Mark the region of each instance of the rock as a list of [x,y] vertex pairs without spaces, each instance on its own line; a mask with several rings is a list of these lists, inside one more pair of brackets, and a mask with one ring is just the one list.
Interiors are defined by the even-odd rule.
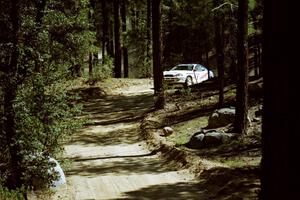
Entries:
[[60,165],[57,160],[54,160],[56,159],[50,157],[49,160],[50,162],[54,163],[54,164],[53,168],[49,170],[49,173],[57,173],[58,176],[56,180],[53,181],[51,186],[52,188],[56,188],[62,185],[66,184],[66,180],[65,175]]
[[208,124],[208,128],[216,128],[228,125],[229,124],[234,122],[235,118],[235,108],[221,108],[223,109],[218,109],[214,111],[212,115],[209,117]]
[[228,142],[234,138],[234,135],[232,134],[220,132],[216,130],[211,130],[205,133],[203,131],[197,132],[192,136],[190,140],[186,145],[189,148],[194,149],[198,149],[216,146],[223,144]]
[[171,127],[165,127],[164,126],[163,131],[164,136],[168,136],[172,134],[174,131]]
[[206,133],[204,138],[203,141],[205,147],[208,147],[217,146],[223,143],[223,134],[219,132],[218,132],[213,131]]
[[236,137],[236,135],[228,133],[220,132],[216,130],[211,130],[205,134],[205,136],[203,140],[204,146],[207,147],[217,146],[222,144],[227,143],[232,140],[232,139]]
[[205,136],[203,133],[204,132],[198,132],[194,134],[191,138],[187,145],[190,148],[195,149],[199,149],[203,147],[204,147],[203,140]]
[[[29,159],[32,161],[36,160],[34,159],[39,159],[44,158],[48,159],[50,166],[47,171],[50,176],[56,175],[55,176],[56,179],[52,180],[51,185],[50,183],[50,188],[55,189],[61,186],[66,184],[66,178],[64,173],[58,161],[52,157],[48,156],[42,155],[42,153],[35,153],[37,154],[32,154],[28,156],[28,160]],[[45,180],[38,176],[32,176],[31,179],[32,185],[35,190],[39,190],[44,188],[45,186]]]

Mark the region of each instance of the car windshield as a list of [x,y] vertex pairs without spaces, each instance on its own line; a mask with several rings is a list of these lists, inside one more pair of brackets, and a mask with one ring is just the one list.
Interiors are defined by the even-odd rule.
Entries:
[[189,71],[193,70],[193,65],[178,65],[174,67],[170,70],[189,70]]

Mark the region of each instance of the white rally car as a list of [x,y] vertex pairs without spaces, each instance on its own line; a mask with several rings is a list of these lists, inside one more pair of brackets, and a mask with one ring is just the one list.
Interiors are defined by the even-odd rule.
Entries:
[[180,64],[167,71],[163,71],[164,81],[165,83],[170,85],[171,84],[181,84],[186,87],[187,87],[194,84],[200,83],[214,77],[214,76],[213,72],[200,64]]

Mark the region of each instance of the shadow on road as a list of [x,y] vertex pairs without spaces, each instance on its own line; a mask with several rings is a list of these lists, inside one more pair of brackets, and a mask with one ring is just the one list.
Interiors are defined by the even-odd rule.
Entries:
[[87,121],[84,128],[80,132],[72,137],[71,143],[75,143],[85,145],[89,144],[102,145],[114,145],[123,143],[127,143],[129,144],[137,142],[140,130],[136,123],[143,119],[143,115],[153,109],[153,94],[149,93],[138,93],[135,95],[107,95],[104,91],[97,87],[91,88],[79,88],[71,91],[70,94],[79,94],[75,102],[83,105],[83,113],[80,117],[86,119]]
[[205,171],[202,175],[201,181],[197,182],[182,182],[171,184],[166,184],[156,185],[145,188],[135,191],[131,191],[124,194],[124,197],[118,199],[138,200],[143,199],[148,200],[152,199],[159,200],[183,200],[187,199],[192,200],[208,200],[215,199],[213,200],[236,199],[257,199],[257,195],[260,187],[259,180],[256,175],[259,173],[257,168],[242,168],[238,169],[218,168],[220,167]]

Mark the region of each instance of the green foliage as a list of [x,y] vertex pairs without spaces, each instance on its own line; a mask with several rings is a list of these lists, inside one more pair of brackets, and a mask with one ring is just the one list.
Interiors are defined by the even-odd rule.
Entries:
[[148,57],[144,58],[145,59],[141,61],[143,61],[142,67],[139,68],[137,77],[140,78],[148,78],[152,77],[153,72],[152,71],[152,61],[148,59],[146,58]]
[[97,60],[97,62],[94,62],[93,67],[94,71],[93,72],[93,77],[89,77],[89,82],[91,83],[99,81],[102,81],[108,78],[112,77],[113,71],[113,59],[108,56],[106,56],[104,57],[104,61],[105,62],[101,63]]
[[51,1],[48,7],[48,13],[45,17],[45,22],[49,28],[49,32],[51,36],[51,48],[55,57],[54,57],[56,61],[64,62],[69,61],[71,65],[76,63],[83,64],[84,62],[84,56],[87,55],[90,50],[94,50],[94,46],[92,45],[95,39],[95,33],[92,31],[90,31],[90,26],[88,16],[88,6],[86,1],[81,1],[81,5],[80,9],[74,9],[72,12],[60,11],[56,9],[57,4],[64,4],[57,1]]
[[[80,112],[81,108],[71,103],[72,97],[67,95],[69,67],[75,64],[85,62],[85,58],[89,51],[95,51],[95,47],[90,45],[95,37],[94,32],[89,30],[90,27],[87,16],[87,7],[88,1],[80,1],[80,4],[66,7],[67,2],[52,0],[47,2],[40,24],[36,18],[37,7],[27,1],[22,1],[20,13],[20,40],[18,46],[19,57],[17,67],[13,73],[4,73],[0,75],[4,85],[12,84],[16,86],[16,96],[13,102],[13,113],[15,124],[12,142],[8,144],[6,136],[9,135],[3,131],[4,111],[3,105],[2,81],[0,86],[0,140],[4,142],[0,142],[0,184],[5,186],[14,170],[11,164],[12,156],[9,151],[11,147],[18,146],[18,163],[22,172],[22,182],[26,188],[31,187],[39,188],[48,187],[52,180],[54,180],[56,175],[48,172],[51,165],[48,156],[55,157],[61,156],[63,146],[62,145],[69,137],[73,133],[82,126],[83,120],[73,120]],[[6,41],[1,41],[0,46],[0,55],[5,55],[8,59],[0,59],[1,65],[8,66],[11,57],[12,47],[10,40],[11,35],[7,31]],[[5,23],[10,24],[9,18],[5,18]],[[10,11],[1,9],[4,13]]]
[[[14,142],[21,147],[19,154],[22,156],[22,160],[20,164],[24,168],[22,180],[26,186],[37,188],[48,187],[53,179],[56,179],[55,174],[49,174],[48,171],[51,165],[49,162],[48,155],[55,157],[59,156],[62,152],[63,148],[62,144],[69,138],[69,136],[82,126],[83,122],[82,120],[74,120],[74,117],[80,113],[81,108],[68,103],[71,97],[66,95],[68,85],[66,85],[62,79],[58,79],[54,82],[55,75],[51,75],[48,71],[47,78],[40,73],[34,74],[31,76],[19,87],[17,97],[14,104],[14,108],[16,117],[16,125],[17,135]],[[3,181],[9,177],[10,172],[7,167],[1,174]],[[4,164],[9,162],[9,157],[6,157],[7,154],[1,151],[1,160]],[[7,151],[7,148],[2,144],[0,149]],[[49,76],[53,78],[52,83],[49,82]]]
[[4,187],[4,189],[0,184],[0,199],[3,200],[22,200],[26,199],[24,197],[24,189],[10,190]]
[[249,8],[250,10],[254,9],[255,5],[256,7],[256,1],[258,0],[249,0]]
[[165,68],[176,65],[176,64],[189,62],[202,63],[202,56],[205,52],[205,50],[209,51],[212,49],[214,36],[213,31],[213,16],[211,11],[212,7],[211,1],[192,1],[175,0],[171,1],[165,1],[165,5],[163,7],[163,11],[164,15],[162,24],[166,25],[163,27],[164,37],[164,66]]
[[19,125],[18,128],[22,136],[26,136],[26,138],[33,138],[37,141],[30,141],[34,143],[27,147],[29,148],[34,148],[42,152],[46,151],[54,155],[58,146],[57,139],[62,140],[78,128],[77,122],[71,118],[78,113],[79,109],[77,106],[73,107],[67,104],[70,97],[66,95],[67,86],[61,80],[57,80],[57,83],[53,83],[49,85],[45,85],[45,78],[40,73],[30,77],[30,80],[20,87],[15,106],[17,121]]

